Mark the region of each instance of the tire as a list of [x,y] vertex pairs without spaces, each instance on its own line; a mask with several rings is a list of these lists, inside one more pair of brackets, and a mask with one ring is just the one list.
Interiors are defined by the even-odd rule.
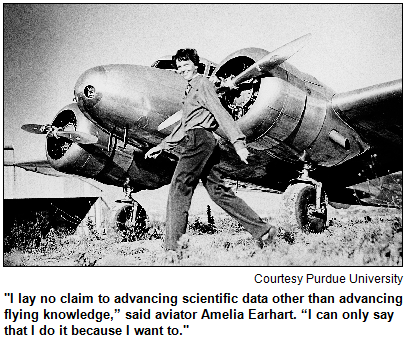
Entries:
[[146,223],[147,215],[144,209],[141,205],[134,201],[134,204],[126,203],[120,204],[114,209],[112,214],[110,223],[112,227],[121,237],[122,241],[132,242],[138,240],[142,239],[148,233],[148,229]]
[[288,187],[282,196],[280,214],[280,223],[282,224],[282,228],[288,232],[293,232],[297,230],[301,230],[305,232],[319,233],[325,230],[327,219],[327,212],[325,194],[322,192],[321,201],[321,208],[322,212],[316,212],[316,190],[313,185],[305,183],[296,183]]

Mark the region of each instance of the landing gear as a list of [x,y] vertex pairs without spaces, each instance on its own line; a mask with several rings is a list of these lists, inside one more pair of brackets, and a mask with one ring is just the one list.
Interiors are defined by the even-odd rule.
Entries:
[[148,233],[149,229],[146,224],[147,216],[145,209],[135,200],[131,196],[133,190],[130,184],[130,180],[128,177],[123,185],[123,189],[125,196],[124,198],[116,201],[117,204],[110,218],[110,224],[113,230],[119,234],[122,241],[131,242],[144,238]]
[[289,186],[283,195],[282,200],[283,209],[282,210],[282,216],[281,220],[283,224],[283,228],[287,231],[294,231],[295,229],[299,229],[305,232],[321,233],[325,228],[327,217],[327,211],[325,202],[321,204],[319,208],[317,208],[316,200],[317,192],[314,185],[306,183],[296,183]]
[[306,162],[300,176],[294,183],[288,186],[282,197],[280,213],[280,223],[283,229],[287,232],[293,232],[299,229],[305,232],[320,233],[325,229],[327,218],[327,198],[322,189],[322,184],[309,177],[310,165]]
[[131,194],[133,193],[133,189],[131,185],[130,184],[130,179],[128,176],[123,184],[123,186],[124,198],[122,199],[116,200],[117,203],[124,203],[131,204],[136,201],[132,198]]
[[149,229],[146,224],[147,215],[145,209],[136,201],[134,199],[132,203],[119,203],[112,213],[111,220],[111,224],[114,230],[120,235],[121,241],[126,242],[131,242],[145,238],[149,231]]

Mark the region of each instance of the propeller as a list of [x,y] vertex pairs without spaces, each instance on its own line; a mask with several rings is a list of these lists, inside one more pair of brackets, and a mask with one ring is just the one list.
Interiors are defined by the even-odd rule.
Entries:
[[307,43],[311,36],[311,34],[309,33],[288,43],[281,47],[271,52],[264,57],[259,60],[234,78],[223,83],[221,86],[227,90],[237,87],[240,84],[246,81],[256,77],[260,76],[281,64],[284,62],[300,50]]
[[21,127],[24,131],[31,133],[40,134],[47,134],[47,136],[53,136],[57,138],[62,137],[68,139],[73,142],[81,144],[96,144],[98,141],[98,137],[84,132],[74,131],[64,131],[57,127],[47,124],[48,125],[32,124],[26,124]]
[[98,141],[98,137],[95,136],[87,133],[76,131],[57,131],[56,134],[57,136],[66,138],[72,141],[73,142],[81,144],[96,144]]
[[30,133],[41,134],[46,134],[49,132],[49,128],[47,128],[51,126],[47,125],[31,124],[30,124],[26,124],[20,127],[25,131]]
[[181,119],[182,115],[182,110],[180,110],[178,111],[169,117],[165,120],[157,127],[158,131],[160,131],[169,126],[177,122]]

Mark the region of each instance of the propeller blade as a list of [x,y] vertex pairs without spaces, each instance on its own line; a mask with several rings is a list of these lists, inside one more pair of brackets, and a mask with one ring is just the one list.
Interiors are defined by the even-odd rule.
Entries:
[[310,33],[292,41],[281,47],[273,51],[252,65],[244,71],[231,80],[230,88],[234,87],[247,80],[263,75],[265,72],[269,71],[284,62],[296,53],[307,43],[311,36]]
[[44,134],[48,133],[47,125],[33,124],[26,124],[20,127],[22,129],[27,132],[31,133],[40,134]]
[[182,117],[182,110],[180,110],[178,111],[169,117],[165,120],[157,127],[158,131],[160,131],[169,126],[179,121]]
[[57,136],[66,138],[76,143],[83,144],[96,144],[98,141],[98,137],[87,133],[76,131],[68,131],[58,130],[50,125],[30,124],[24,124],[21,128],[25,131],[32,133],[39,134],[49,134]]
[[96,144],[98,141],[98,137],[95,136],[87,133],[76,131],[57,131],[56,134],[59,137],[63,137],[68,139],[72,141],[73,142],[81,144]]

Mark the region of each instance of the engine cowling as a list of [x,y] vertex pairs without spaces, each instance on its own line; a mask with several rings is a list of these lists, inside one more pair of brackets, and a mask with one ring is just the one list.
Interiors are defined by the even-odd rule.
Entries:
[[65,107],[58,112],[52,123],[53,126],[60,128],[64,131],[81,131],[98,137],[98,147],[92,146],[87,146],[90,151],[98,150],[98,153],[87,151],[85,146],[73,142],[64,138],[59,138],[51,136],[47,136],[46,148],[47,158],[51,165],[57,170],[65,173],[81,175],[87,177],[95,177],[103,168],[107,159],[107,152],[102,152],[103,146],[108,145],[108,135],[86,118],[75,103]]
[[[82,113],[82,112],[74,102],[60,110],[51,124],[65,131],[81,131],[98,137],[98,143],[86,145],[74,143],[67,139],[47,136],[46,149],[47,159],[53,168],[62,172],[95,179],[102,183],[118,186],[122,186],[126,179],[130,177],[130,184],[135,191],[156,188],[169,183],[174,165],[168,158],[162,157],[156,161],[144,160],[144,153],[136,147],[130,144],[124,145],[123,141],[113,135],[111,136],[92,122]],[[158,164],[161,170],[157,171]]]
[[[221,101],[232,117],[236,120],[247,139],[251,148],[265,151],[280,159],[293,163],[301,162],[302,155],[306,152],[308,159],[316,164],[324,166],[332,166],[338,164],[363,152],[366,147],[355,132],[327,107],[333,92],[314,78],[301,72],[286,62],[270,70],[264,70],[264,77],[254,78],[242,83],[238,87],[227,92],[222,96]],[[260,59],[269,54],[266,50],[254,48],[239,50],[221,62],[215,72],[216,76],[222,79],[236,76]]]
[[[278,68],[270,70],[269,77],[255,78],[240,84],[238,88],[227,92],[221,100],[223,105],[238,123],[242,131],[246,136],[251,148],[263,150],[273,150],[273,153],[284,153],[284,159],[291,158],[297,160],[301,152],[294,147],[288,147],[284,143],[298,126],[302,119],[306,103],[307,93],[286,81],[287,75],[284,69]],[[225,78],[234,77],[269,53],[265,49],[251,48],[238,51],[226,58],[215,71],[218,78]],[[322,124],[323,117],[320,117],[318,126]],[[304,148],[312,142],[306,143],[302,142]]]

